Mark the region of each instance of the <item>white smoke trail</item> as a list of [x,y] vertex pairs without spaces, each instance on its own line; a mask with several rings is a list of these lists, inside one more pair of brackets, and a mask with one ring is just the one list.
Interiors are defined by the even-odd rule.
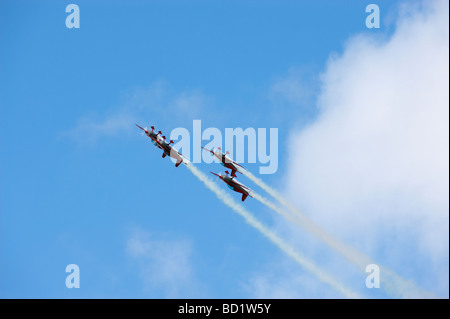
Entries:
[[225,204],[231,208],[245,219],[247,223],[256,229],[270,240],[284,252],[291,257],[301,266],[308,271],[313,274],[321,281],[328,284],[337,291],[341,293],[348,298],[361,298],[357,293],[352,291],[326,273],[311,261],[306,258],[294,248],[288,244],[273,231],[263,224],[241,205],[235,202],[228,193],[224,192],[221,188],[206,175],[189,162],[185,160],[187,168],[201,181],[204,183],[207,188],[214,192],[219,199]]
[[[289,214],[285,211],[267,199],[255,193],[252,194],[254,198],[292,222],[301,227],[324,242],[328,246],[342,255],[349,261],[357,266],[360,271],[365,272],[366,266],[370,264],[378,264],[363,254],[334,237],[317,225],[287,201],[275,190],[247,170],[241,170],[242,173],[259,186],[289,210],[293,215]],[[413,281],[404,279],[393,271],[383,266],[379,266],[383,281],[383,285],[384,290],[395,297],[406,298],[435,298],[435,296],[429,292],[417,287]]]

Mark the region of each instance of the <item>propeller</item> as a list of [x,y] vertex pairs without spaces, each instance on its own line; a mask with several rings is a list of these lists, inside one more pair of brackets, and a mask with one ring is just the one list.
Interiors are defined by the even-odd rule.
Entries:
[[154,130],[154,126],[151,126],[152,132]]
[[170,140],[169,145],[174,143],[174,141],[172,140]]

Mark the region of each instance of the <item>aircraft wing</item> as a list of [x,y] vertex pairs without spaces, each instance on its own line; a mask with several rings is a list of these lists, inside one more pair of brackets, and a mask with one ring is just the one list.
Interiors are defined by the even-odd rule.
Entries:
[[220,178],[221,176],[215,173],[211,172],[210,173]]
[[214,154],[215,153],[211,150],[207,149],[203,147],[200,147],[203,149],[210,152],[210,153]]
[[242,168],[244,169],[244,167],[237,163],[229,157],[227,156],[226,155],[225,159],[228,163],[232,163],[232,164]]
[[245,168],[239,164],[235,162],[233,162],[234,164],[242,168]]

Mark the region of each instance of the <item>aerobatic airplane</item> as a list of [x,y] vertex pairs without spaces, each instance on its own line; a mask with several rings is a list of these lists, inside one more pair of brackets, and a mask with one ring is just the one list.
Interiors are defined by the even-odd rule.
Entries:
[[225,154],[221,153],[221,148],[219,147],[218,146],[217,151],[213,150],[209,150],[203,147],[202,148],[207,151],[208,151],[220,160],[222,165],[226,168],[230,169],[231,171],[231,176],[233,177],[237,177],[235,173],[238,172],[242,174],[239,170],[239,168],[243,168],[243,167],[235,162],[229,157],[227,156],[229,153],[227,150]]
[[177,160],[175,166],[177,167],[182,163],[184,158],[181,153],[180,153],[170,145],[174,143],[171,139],[169,143],[166,142],[166,137],[161,135],[161,131],[157,131],[159,132],[157,133],[154,132],[154,128],[155,127],[151,126],[151,131],[149,131],[145,128],[143,128],[136,124],[136,126],[143,130],[147,136],[151,139],[152,143],[157,147],[163,150],[162,158],[163,157],[164,158],[168,155],[173,158]]
[[236,180],[235,181],[234,176],[228,176],[229,172],[225,170],[226,176],[222,176],[220,173],[219,175],[215,173],[211,172],[210,173],[216,176],[217,176],[226,183],[228,187],[236,192],[241,193],[242,193],[242,201],[246,201],[244,200],[249,196],[253,198],[250,194],[251,190]]

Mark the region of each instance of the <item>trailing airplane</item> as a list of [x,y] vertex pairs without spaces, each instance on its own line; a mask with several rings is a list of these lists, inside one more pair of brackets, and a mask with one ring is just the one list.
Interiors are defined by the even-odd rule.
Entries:
[[231,176],[231,178],[228,174],[230,173],[227,171],[225,171],[225,176],[211,172],[210,173],[218,177],[227,184],[228,187],[234,191],[240,193],[242,193],[242,201],[246,201],[244,200],[249,196],[253,198],[250,194],[251,190],[247,187],[245,186],[241,183],[234,179],[235,177],[236,176]]
[[163,150],[162,158],[163,157],[164,158],[168,155],[173,158],[177,160],[175,166],[177,167],[182,163],[184,159],[183,155],[170,145],[174,143],[171,139],[168,144],[166,141],[166,137],[162,135],[162,132],[160,131],[157,133],[154,132],[154,128],[155,127],[151,126],[151,131],[149,131],[145,128],[143,128],[140,126],[136,124],[136,126],[144,131],[146,135],[150,138],[153,144],[157,147]]
[[223,154],[220,147],[217,148],[217,151],[213,150],[209,150],[203,147],[202,148],[207,151],[208,151],[221,161],[221,165],[231,170],[231,176],[233,177],[237,177],[235,173],[238,172],[242,174],[239,170],[240,168],[243,169],[243,167],[235,162],[229,157],[227,156],[229,153],[227,150],[225,154]]

